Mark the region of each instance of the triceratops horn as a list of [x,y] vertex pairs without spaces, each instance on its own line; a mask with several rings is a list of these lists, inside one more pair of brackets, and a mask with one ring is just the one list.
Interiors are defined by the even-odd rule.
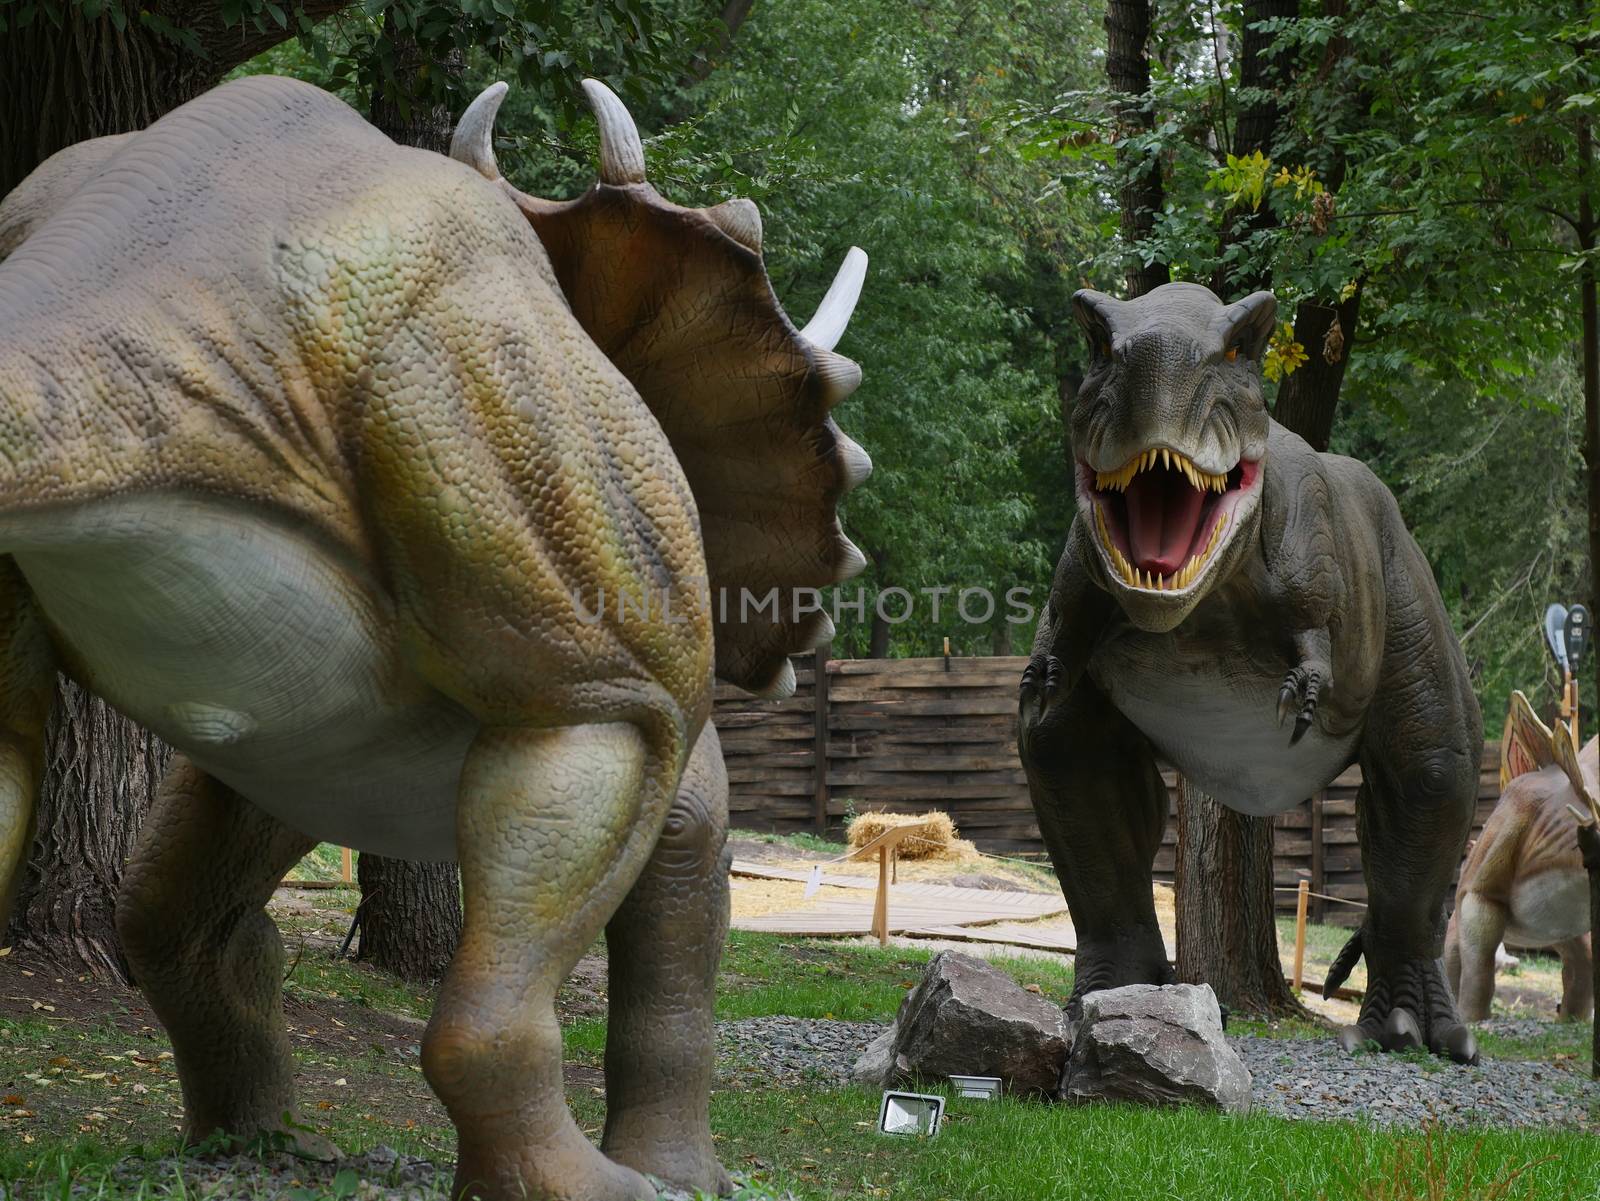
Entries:
[[506,82],[496,82],[488,87],[468,106],[454,132],[450,146],[450,157],[467,164],[489,179],[498,181],[501,177],[493,152],[492,142],[495,118],[508,89]]
[[593,79],[585,79],[582,86],[598,122],[600,141],[600,176],[603,183],[616,185],[645,183],[645,164],[642,144],[635,123],[620,99],[605,84]]
[[839,270],[812,319],[800,332],[802,337],[821,349],[832,350],[844,334],[862,289],[868,263],[868,255],[858,247],[851,247]]

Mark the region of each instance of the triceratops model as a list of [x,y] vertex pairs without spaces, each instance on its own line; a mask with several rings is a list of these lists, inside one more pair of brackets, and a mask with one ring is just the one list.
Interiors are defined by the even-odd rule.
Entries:
[[1232,809],[1262,816],[1295,806],[1356,760],[1363,768],[1357,823],[1372,908],[1328,975],[1331,990],[1364,952],[1370,980],[1358,1024],[1342,1034],[1347,1048],[1369,1039],[1391,1049],[1421,1044],[1465,1062],[1477,1056],[1473,1034],[1459,1021],[1439,966],[1445,895],[1469,831],[1482,752],[1481,719],[1464,661],[1427,564],[1386,489],[1362,463],[1315,451],[1267,416],[1258,367],[1273,328],[1276,302],[1263,291],[1226,306],[1204,286],[1171,283],[1128,303],[1086,290],[1073,299],[1093,357],[1071,418],[1078,508],[1022,683],[1019,739],[1034,806],[1079,935],[1076,994],[1136,982],[1166,982],[1171,975],[1153,906],[1149,874],[1169,813],[1157,756]]
[[1589,880],[1578,844],[1576,813],[1587,811],[1600,767],[1600,739],[1592,739],[1578,754],[1568,727],[1559,723],[1553,731],[1539,720],[1523,693],[1513,692],[1502,744],[1501,796],[1462,868],[1444,947],[1445,972],[1466,1021],[1487,1019],[1495,989],[1496,953],[1503,939],[1525,947],[1556,947],[1562,962],[1563,995],[1559,1013],[1564,1020],[1587,1020],[1593,1009],[1593,966],[1591,953]]
[[[864,565],[839,528],[834,504],[871,466],[827,416],[861,374],[833,351],[858,293],[865,257],[854,251],[811,326],[797,331],[773,296],[762,265],[759,215],[747,200],[696,211],[665,203],[645,182],[641,142],[622,104],[600,84],[585,85],[601,128],[601,183],[570,204],[530,198],[500,179],[489,145],[501,84],[468,109],[450,158],[395,146],[334,97],[284,78],[227,83],[134,135],[82,144],[43,167],[0,210],[0,595],[0,852],[0,877],[12,878],[27,843],[46,712],[59,666],[179,750],[128,871],[117,918],[130,964],[174,1042],[190,1136],[278,1130],[292,1111],[290,1054],[280,1012],[281,942],[263,907],[282,872],[319,839],[394,856],[460,860],[466,927],[422,1043],[422,1067],[459,1130],[457,1189],[493,1199],[653,1197],[642,1171],[703,1190],[726,1186],[707,1128],[713,988],[727,906],[716,744],[706,725],[713,672],[758,691],[793,685],[787,655],[829,634],[820,613],[708,604],[708,595],[826,586]],[[604,1155],[565,1109],[554,997],[563,977],[604,927],[612,966]]]

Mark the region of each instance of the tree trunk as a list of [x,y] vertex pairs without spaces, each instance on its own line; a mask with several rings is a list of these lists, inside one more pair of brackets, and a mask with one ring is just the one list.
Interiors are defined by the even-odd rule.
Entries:
[[1361,294],[1359,289],[1334,308],[1307,298],[1297,306],[1294,339],[1305,347],[1309,360],[1282,381],[1273,412],[1278,422],[1303,437],[1316,451],[1327,451],[1336,409],[1357,326]]
[[[123,868],[170,753],[154,736],[63,677],[48,728],[45,766],[36,816],[37,833],[5,938],[7,942],[39,951],[68,970],[128,978],[112,920]],[[132,23],[120,34],[107,17],[88,22],[69,4],[60,30],[40,15],[29,27],[0,35],[0,161],[0,197],[9,191],[52,153],[81,139],[139,129],[207,86],[211,69],[183,62],[174,47]]]
[[[1272,19],[1293,18],[1298,15],[1298,0],[1248,0],[1244,7],[1243,21],[1245,28],[1240,66],[1239,92],[1253,98],[1241,107],[1233,139],[1232,153],[1242,157],[1258,152],[1271,158],[1282,117],[1281,90],[1289,83],[1293,62],[1290,52],[1276,47],[1270,36],[1251,27],[1257,23]],[[1231,266],[1219,261],[1210,286],[1226,301],[1271,284],[1270,267],[1245,255]],[[1264,202],[1258,209],[1238,205],[1224,214],[1221,235],[1221,251],[1277,224],[1271,205]]]
[[[442,976],[461,938],[462,920],[458,866],[452,862],[409,862],[363,853],[359,859],[358,878],[362,894],[360,958],[408,980],[431,980]],[[386,17],[386,32],[395,48],[393,90],[380,89],[373,97],[370,116],[374,125],[397,142],[446,154],[455,123],[448,106],[405,102],[418,85],[418,73],[426,60],[414,40],[395,30],[392,14]],[[459,56],[438,64],[452,76],[459,76],[463,65]]]
[[[269,20],[264,29],[223,23],[219,5],[202,0],[113,0],[127,17],[120,32],[107,14],[86,21],[77,3],[65,4],[60,28],[40,12],[24,29],[13,26],[0,36],[0,158],[0,197],[4,196],[45,159],[62,148],[84,139],[140,129],[218,82],[235,67],[293,34]],[[203,53],[198,55],[145,27],[138,17],[146,9],[193,33]],[[299,7],[313,22],[342,7],[350,0],[305,0]]]
[[1125,272],[1129,297],[1137,297],[1170,280],[1169,268],[1165,263],[1146,263],[1134,248],[1152,234],[1164,200],[1160,155],[1127,146],[1128,139],[1151,133],[1155,125],[1151,87],[1149,50],[1152,10],[1149,0],[1109,0],[1104,23],[1107,35],[1106,69],[1111,91],[1118,94],[1113,102],[1116,123],[1117,163],[1121,182],[1119,192],[1121,237],[1130,259]]
[[462,935],[458,868],[453,862],[410,862],[365,853],[358,856],[357,874],[362,896],[360,911],[361,937],[359,957],[409,981],[438,980],[448,966]]
[[[1222,1003],[1241,1012],[1276,1014],[1302,1012],[1284,978],[1278,950],[1274,903],[1272,819],[1236,813],[1179,779],[1176,899],[1179,979],[1210,983]],[[1297,0],[1250,0],[1245,7],[1245,30],[1239,87],[1254,97],[1240,112],[1234,139],[1235,154],[1271,153],[1282,113],[1277,90],[1288,82],[1289,60],[1251,24],[1275,17],[1298,15]],[[1219,266],[1211,287],[1225,298],[1271,285],[1270,266],[1246,258],[1232,270]],[[1274,222],[1269,206],[1259,210],[1235,209],[1224,215],[1220,238],[1222,250]]]
[[[26,28],[10,27],[0,42],[0,199],[54,152],[83,139],[137,130],[216,83],[232,68],[291,35],[270,21],[265,29],[223,25],[218,6],[201,0],[116,1],[128,19],[120,32],[107,14],[87,21],[76,4],[67,4],[59,27],[40,13]],[[37,821],[38,833],[6,935],[8,941],[40,951],[71,969],[127,976],[111,920],[122,868],[170,753],[157,739],[89,693],[63,682],[51,720]],[[147,9],[192,32],[202,52],[199,56],[148,30],[138,18]],[[318,21],[350,0],[304,0],[297,10]]]
[[1236,814],[1180,779],[1178,797],[1178,849],[1176,886],[1177,974],[1182,982],[1210,984],[1222,1004],[1237,1012],[1275,1017],[1303,1012],[1281,970],[1273,900],[1273,839],[1271,819]]
[[115,897],[126,862],[170,757],[170,750],[147,731],[63,677],[47,729],[48,749],[37,811],[38,834],[20,886],[5,942],[38,951],[67,969],[130,980],[113,922]]

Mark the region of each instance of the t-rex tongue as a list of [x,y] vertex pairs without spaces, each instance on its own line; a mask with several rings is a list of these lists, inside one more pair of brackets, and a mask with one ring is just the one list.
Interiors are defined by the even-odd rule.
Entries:
[[1127,529],[1132,562],[1135,567],[1148,572],[1170,575],[1182,567],[1189,557],[1197,535],[1205,494],[1174,471],[1147,471],[1139,474],[1129,483],[1125,495],[1128,519]]

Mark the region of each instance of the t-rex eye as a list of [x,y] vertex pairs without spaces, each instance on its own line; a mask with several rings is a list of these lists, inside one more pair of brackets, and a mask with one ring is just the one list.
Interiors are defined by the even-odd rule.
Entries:
[[1238,356],[1239,350],[1237,345],[1228,348],[1225,352],[1224,357],[1228,362],[1235,362]]

